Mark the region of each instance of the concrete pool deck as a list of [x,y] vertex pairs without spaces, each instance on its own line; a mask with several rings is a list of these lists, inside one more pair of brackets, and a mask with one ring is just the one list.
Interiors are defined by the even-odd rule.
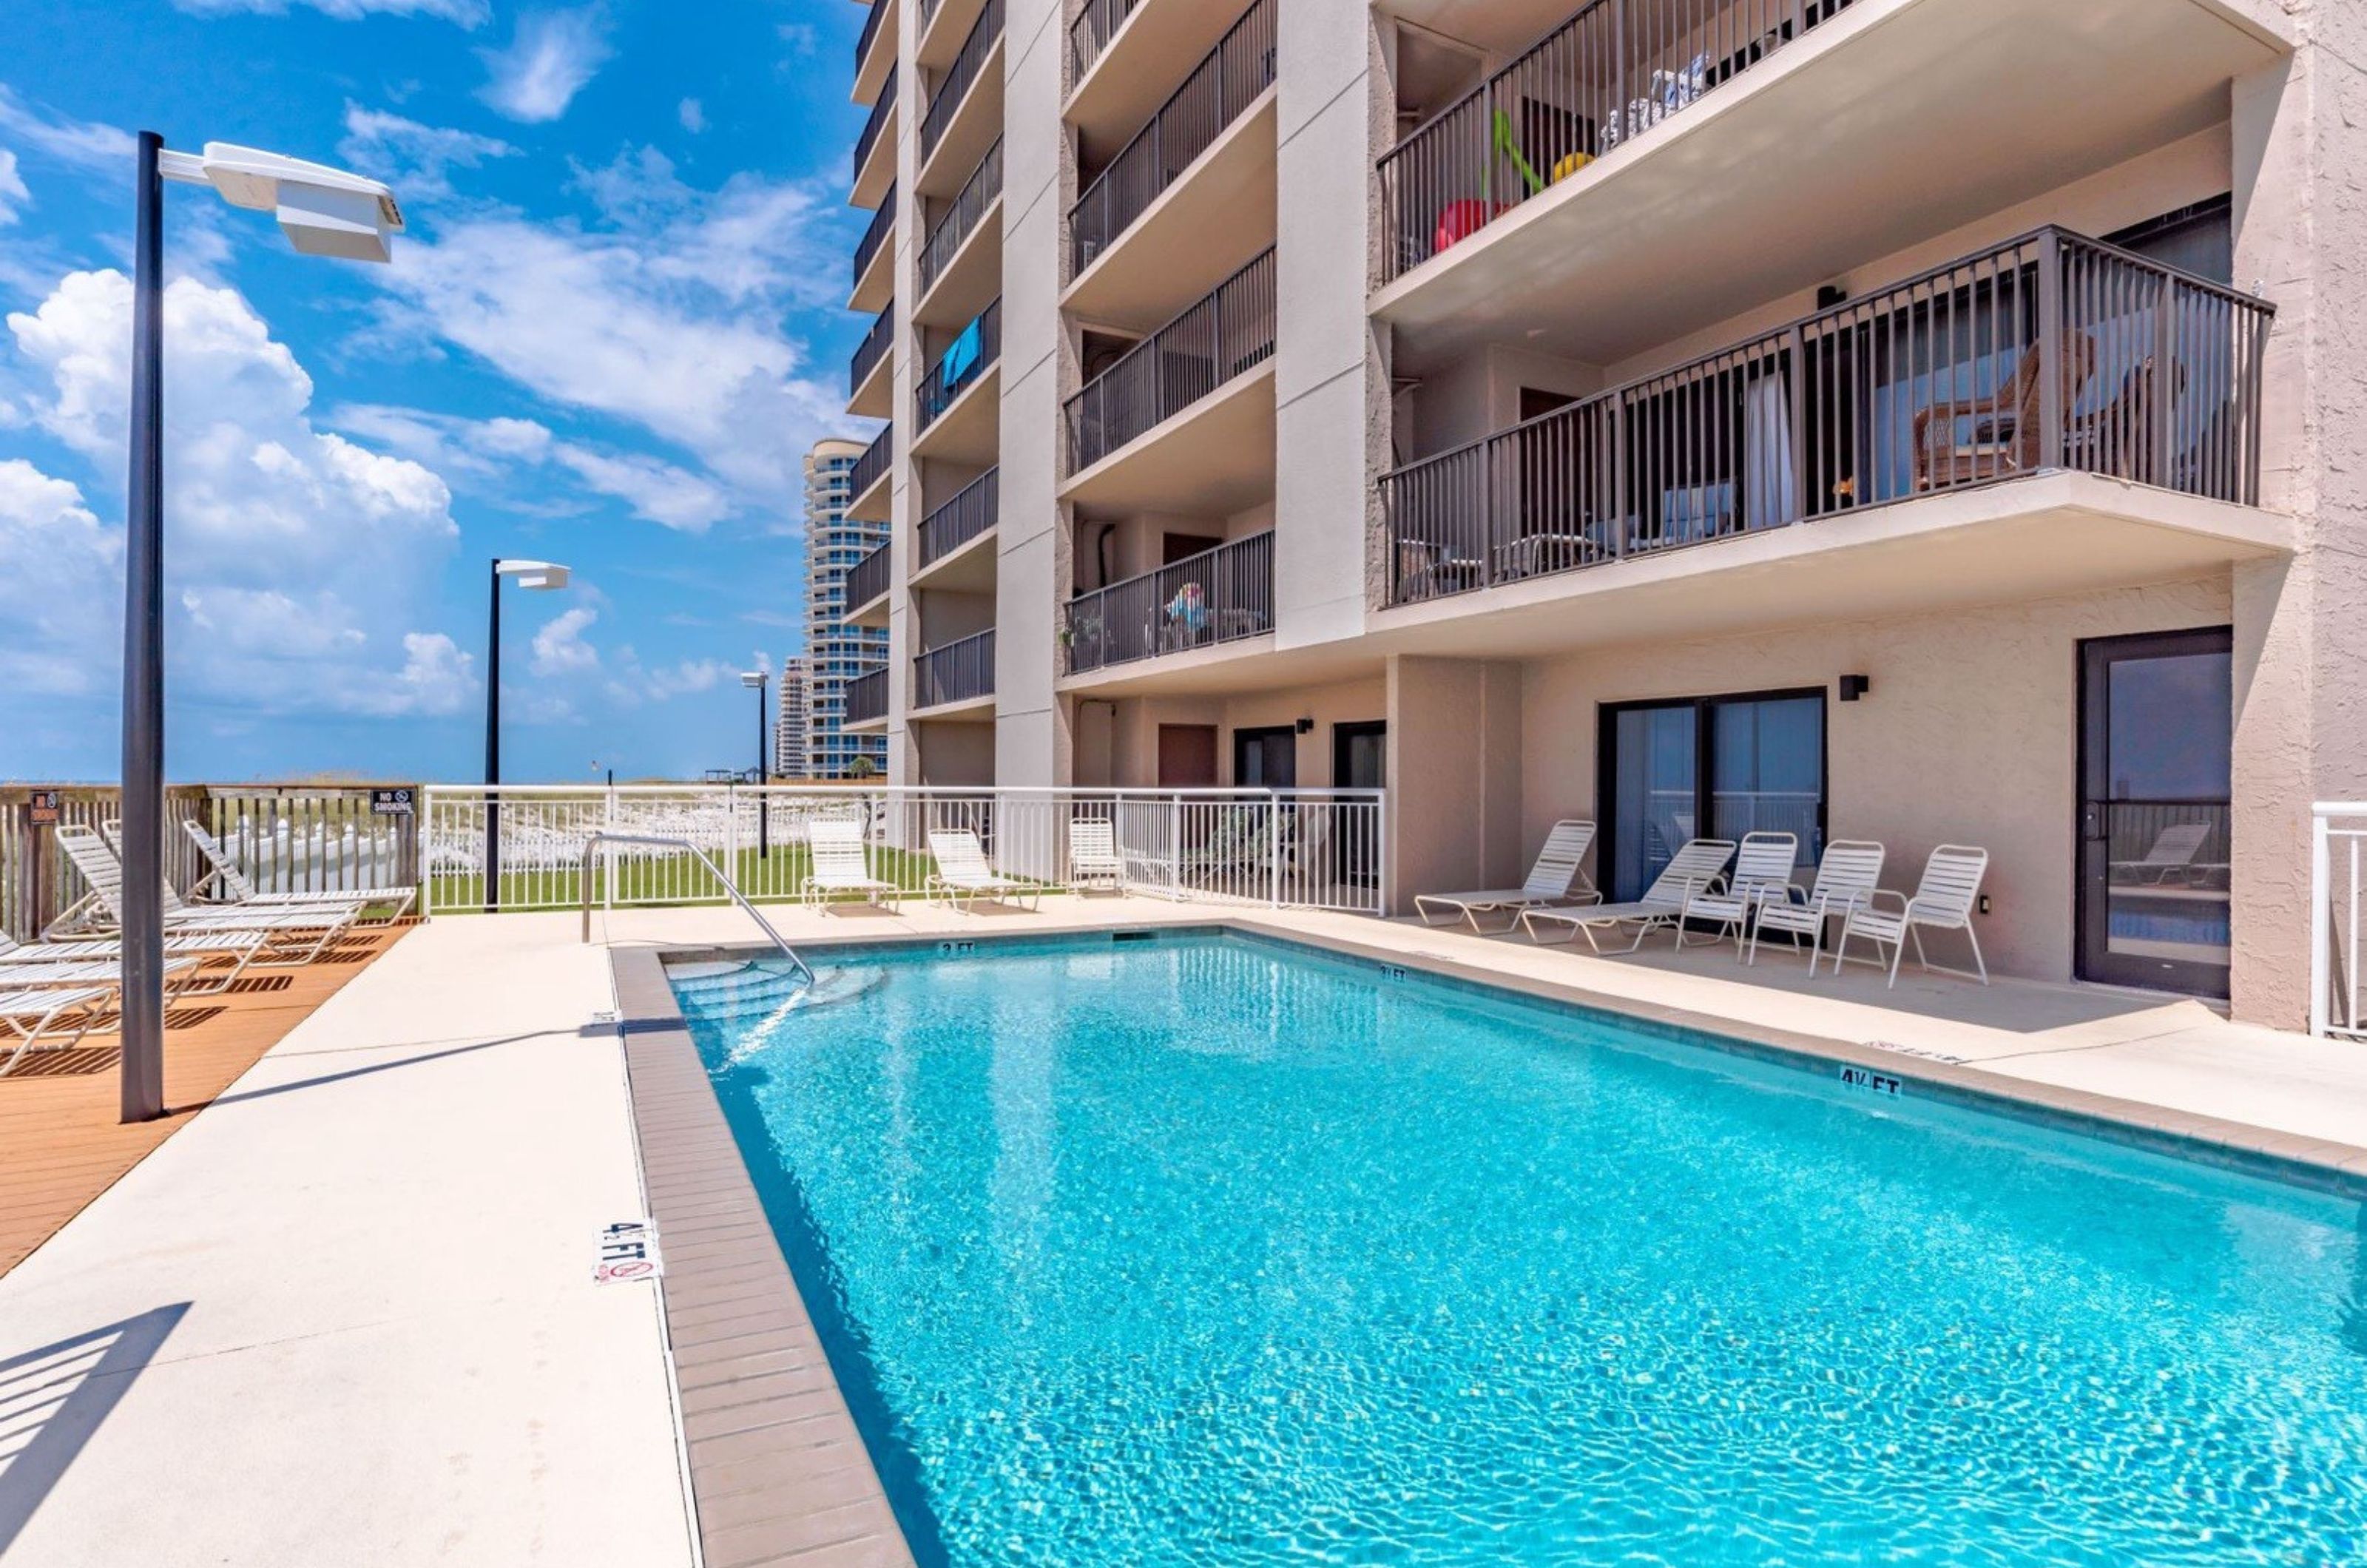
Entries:
[[[585,947],[573,914],[440,919],[413,932],[300,1025],[208,1109],[0,1282],[0,1556],[34,1564],[693,1563],[704,1525],[710,1568],[800,1558],[780,1532],[719,1551],[723,1517],[690,1501],[681,1411],[657,1286],[592,1282],[603,1226],[647,1214],[609,951],[748,944],[752,929],[736,910],[706,908],[602,914]],[[1891,1062],[1909,1080],[1972,1072],[2090,1115],[2108,1095],[2171,1129],[2248,1123],[2259,1148],[2366,1177],[2367,1050],[2226,1023],[2200,1004],[2078,987],[1905,976],[1892,993],[1870,969],[1808,982],[1801,960],[1772,952],[1744,970],[1726,947],[1608,958],[1392,921],[1116,898],[1056,898],[1039,914],[766,910],[793,942],[1027,934],[1120,926],[1228,923],[1646,1013],[1708,1015],[1744,1034],[1828,1043],[1834,1056]],[[901,1544],[871,1536],[848,1557],[893,1562]]]

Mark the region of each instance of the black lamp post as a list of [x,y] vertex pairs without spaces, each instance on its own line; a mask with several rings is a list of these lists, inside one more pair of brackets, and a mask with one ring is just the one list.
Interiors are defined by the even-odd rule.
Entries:
[[755,776],[759,788],[759,859],[767,859],[769,852],[768,799],[765,788],[770,779],[767,753],[768,720],[766,688],[769,677],[768,671],[758,670],[742,673],[741,680],[743,686],[754,690],[757,695],[757,764]]
[[488,687],[485,749],[485,836],[482,885],[484,911],[491,913],[499,908],[499,803],[496,786],[500,784],[499,728],[502,579],[513,576],[524,591],[552,591],[567,587],[571,574],[567,567],[549,562],[493,558],[489,576]]

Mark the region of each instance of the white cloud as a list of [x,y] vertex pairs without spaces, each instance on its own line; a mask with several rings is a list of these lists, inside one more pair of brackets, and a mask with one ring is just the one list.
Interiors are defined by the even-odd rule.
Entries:
[[702,133],[707,128],[708,123],[701,101],[695,97],[685,97],[677,107],[677,118],[684,130],[693,134]]
[[37,696],[86,694],[112,686],[119,656],[121,598],[121,534],[103,527],[74,484],[45,474],[25,459],[0,459],[0,560],[6,561],[7,592],[0,596],[0,688]]
[[479,51],[491,75],[479,96],[500,113],[525,123],[546,123],[561,118],[574,97],[613,54],[606,21],[599,7],[522,14],[512,44],[505,50]]
[[532,672],[540,677],[554,677],[597,668],[600,660],[597,650],[583,639],[583,633],[596,620],[598,612],[585,605],[569,609],[544,625],[532,638]]
[[451,195],[450,172],[455,167],[474,169],[490,160],[515,155],[519,150],[500,139],[457,129],[428,126],[396,114],[368,109],[349,101],[345,113],[345,136],[339,144],[339,155],[354,167],[388,182],[407,205]]
[[701,533],[732,513],[731,500],[717,486],[685,469],[641,454],[604,454],[577,444],[561,444],[552,448],[552,456],[595,491],[625,501],[638,516],[683,532]]
[[294,6],[307,6],[334,19],[354,20],[375,15],[439,18],[472,28],[490,17],[488,0],[173,0],[176,8],[190,14],[207,17],[235,14],[286,15]]
[[538,465],[548,456],[552,440],[551,431],[538,422],[507,416],[481,420],[391,405],[348,404],[333,409],[326,417],[330,424],[383,446],[450,478],[494,486],[519,467]]
[[18,221],[24,209],[31,204],[30,192],[19,174],[17,155],[8,149],[0,147],[0,227],[11,225]]
[[71,120],[45,114],[28,106],[5,85],[0,85],[0,133],[6,133],[20,146],[61,163],[85,169],[128,174],[137,143],[130,132],[104,123]]

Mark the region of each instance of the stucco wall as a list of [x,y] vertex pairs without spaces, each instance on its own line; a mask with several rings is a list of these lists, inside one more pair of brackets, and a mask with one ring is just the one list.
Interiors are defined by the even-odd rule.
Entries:
[[1157,782],[1157,731],[1161,725],[1209,725],[1217,727],[1219,784],[1232,784],[1232,733],[1239,728],[1275,727],[1312,718],[1314,728],[1297,738],[1296,763],[1299,788],[1326,787],[1331,783],[1331,730],[1334,724],[1384,719],[1388,702],[1382,681],[1372,680],[1221,696],[1124,698],[1104,704],[1085,698],[1077,704],[1078,784],[1151,788]]
[[1518,663],[1400,656],[1388,660],[1387,765],[1391,793],[1387,903],[1396,913],[1410,913],[1414,894],[1516,885],[1522,874],[1523,740],[1527,721],[1524,671]]

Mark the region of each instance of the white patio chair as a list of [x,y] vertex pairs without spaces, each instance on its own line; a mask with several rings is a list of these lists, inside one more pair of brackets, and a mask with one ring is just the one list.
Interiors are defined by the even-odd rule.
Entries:
[[[1475,932],[1484,932],[1480,913],[1504,912],[1507,923],[1501,930],[1509,931],[1524,910],[1535,908],[1600,903],[1602,896],[1585,877],[1580,865],[1596,832],[1596,825],[1588,819],[1563,819],[1550,829],[1524,883],[1517,888],[1415,896],[1417,915],[1427,927],[1467,921]],[[1433,905],[1443,913],[1443,919],[1433,919]]]
[[2206,822],[2183,822],[2163,828],[2144,857],[2135,861],[2111,863],[2110,873],[2113,879],[2137,885],[2160,886],[2174,878],[2192,882],[2196,858],[2213,833],[2213,824]]
[[860,894],[867,903],[894,908],[902,893],[897,886],[871,874],[862,824],[851,820],[819,818],[810,822],[806,835],[812,864],[799,889],[802,901],[817,905],[845,895]]
[[1746,834],[1737,852],[1732,873],[1721,882],[1695,892],[1688,898],[1678,924],[1678,945],[1687,945],[1685,921],[1698,919],[1716,922],[1717,930],[1704,940],[1713,944],[1731,934],[1738,962],[1743,961],[1745,942],[1754,912],[1764,899],[1787,897],[1797,858],[1797,837],[1789,831],[1754,831]]
[[[1861,936],[1875,944],[1877,965],[1886,942],[1892,949],[1887,967],[1890,986],[1894,987],[1907,942],[1913,941],[1920,967],[1931,971],[1920,936],[1921,930],[1962,930],[1970,941],[1980,984],[1988,985],[1985,962],[1971,921],[1989,854],[1984,848],[1943,844],[1931,852],[1915,895],[1906,897],[1894,890],[1879,889],[1864,903],[1853,908],[1845,920],[1836,956],[1836,972],[1846,958],[1852,936]],[[1886,897],[1897,901],[1900,908],[1884,910],[1879,902]]]
[[1115,824],[1109,818],[1074,818],[1069,825],[1069,880],[1071,887],[1104,886],[1116,893],[1123,887],[1124,864],[1116,848]]
[[[190,891],[189,898],[203,905],[238,908],[255,912],[277,910],[319,911],[351,907],[357,924],[389,924],[407,912],[416,894],[411,887],[339,890],[310,890],[266,894],[260,892],[232,860],[221,841],[192,818],[184,818],[181,826],[210,868]],[[387,913],[368,921],[359,919],[364,910],[383,906]]]
[[[182,984],[172,989],[175,996],[188,997],[216,994],[230,988],[263,947],[266,934],[256,931],[205,931],[166,935],[163,946],[168,965],[184,961],[191,966]],[[96,966],[111,973],[119,966],[121,951],[119,940],[93,937],[25,944],[0,934],[0,987],[19,986],[21,972],[56,965],[66,971]],[[228,957],[235,960],[227,970],[206,974],[201,965],[210,957]]]
[[926,836],[936,869],[928,877],[925,891],[930,903],[943,897],[948,907],[967,912],[980,899],[1016,903],[1024,899],[1031,909],[1040,908],[1040,887],[1035,884],[996,873],[988,861],[976,832],[967,829],[931,829]]
[[1801,935],[1810,937],[1811,976],[1818,967],[1829,920],[1846,918],[1851,910],[1868,902],[1877,888],[1887,851],[1881,842],[1838,840],[1827,843],[1811,888],[1788,887],[1781,898],[1771,897],[1760,902],[1750,934],[1747,961],[1754,965],[1761,935],[1771,930],[1791,934],[1796,951]]
[[51,1049],[69,1049],[108,1012],[102,1004],[114,993],[107,987],[18,989],[0,987],[0,1022],[17,1040],[6,1062],[0,1064],[0,1077],[6,1077],[32,1048],[56,1029],[66,1028],[71,1030],[62,1040],[51,1042]]
[[[1573,943],[1582,933],[1595,953],[1603,951],[1596,934],[1631,922],[1638,928],[1627,952],[1636,952],[1651,931],[1681,921],[1687,900],[1716,881],[1737,849],[1733,840],[1694,840],[1685,842],[1638,900],[1571,908],[1525,909],[1519,921],[1534,942],[1544,943],[1551,940]],[[1568,927],[1569,936],[1548,940],[1541,929],[1548,924]]]
[[[265,951],[250,961],[257,968],[292,967],[311,962],[352,925],[352,913],[343,908],[246,912],[232,909],[197,909],[184,903],[167,882],[159,887],[165,934],[255,931],[264,934]],[[85,880],[87,892],[43,934],[82,930],[111,934],[122,929],[123,867],[96,829],[69,825],[56,829],[56,840]]]

